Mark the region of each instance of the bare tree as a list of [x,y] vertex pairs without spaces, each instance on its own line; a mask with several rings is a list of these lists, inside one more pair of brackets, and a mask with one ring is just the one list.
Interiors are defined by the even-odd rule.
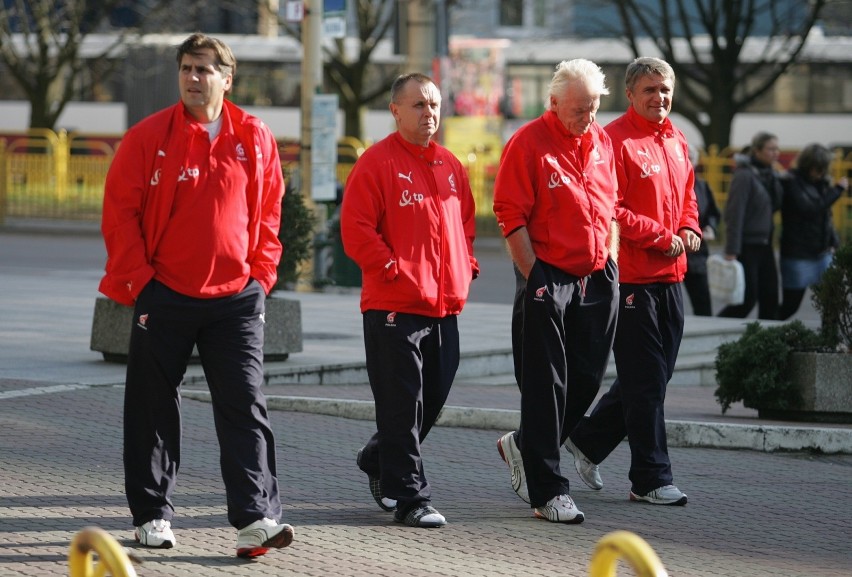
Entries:
[[[126,4],[123,0],[101,0],[96,2],[83,0],[6,0],[0,15],[0,61],[24,93],[31,106],[29,126],[33,128],[54,128],[65,107],[92,77],[84,71],[99,71],[102,81],[114,66],[109,58],[132,30],[126,28],[119,31],[102,51],[93,57],[82,58],[81,48],[86,36],[107,27],[106,22],[115,9]],[[153,0],[145,6],[148,14],[156,13],[169,4],[169,0]]]
[[[677,93],[674,109],[692,122],[701,132],[705,145],[716,144],[722,149],[730,144],[732,122],[736,115],[769,91],[778,78],[797,62],[811,30],[823,9],[832,0],[811,0],[804,2],[785,0],[616,0],[624,38],[636,56],[649,56],[640,52],[640,39],[644,36],[650,37],[663,58],[671,64],[677,76]],[[767,32],[758,36],[756,30],[758,26]]]
[[[357,30],[346,38],[337,39],[323,44],[325,59],[323,68],[325,81],[333,87],[340,99],[340,107],[344,113],[344,135],[362,138],[364,121],[363,117],[366,106],[387,93],[400,69],[394,66],[382,67],[372,62],[375,52],[394,24],[394,6],[397,0],[355,0]],[[282,21],[283,30],[297,39],[301,39],[300,30]]]
[[24,92],[31,105],[30,128],[53,128],[67,103],[74,97],[75,81],[80,75],[84,65],[80,55],[80,49],[84,37],[99,25],[109,10],[115,6],[118,0],[106,0],[93,6],[83,1],[16,0],[7,3],[4,10],[0,11],[0,58],[11,75]]
[[357,0],[357,47],[352,56],[347,53],[347,39],[335,39],[333,48],[325,47],[324,52],[328,57],[328,61],[324,68],[325,77],[336,89],[340,97],[341,108],[344,112],[344,134],[361,138],[363,127],[363,113],[366,105],[387,94],[399,69],[395,68],[383,69],[371,65],[371,59],[379,43],[387,34],[393,23],[393,0]]

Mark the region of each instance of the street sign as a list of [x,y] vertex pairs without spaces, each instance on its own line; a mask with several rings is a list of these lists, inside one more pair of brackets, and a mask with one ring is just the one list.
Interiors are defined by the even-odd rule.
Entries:
[[304,18],[304,4],[302,0],[288,0],[285,6],[285,21],[291,23],[300,23]]
[[326,16],[323,21],[323,36],[329,38],[344,38],[346,31],[346,23],[344,18],[336,16],[332,17]]
[[338,94],[315,94],[313,98],[313,104],[311,118],[311,196],[316,201],[331,201],[336,200],[337,194],[337,126]]
[[346,37],[346,0],[323,0],[323,21],[322,26],[323,32],[323,36],[327,38],[340,39]]

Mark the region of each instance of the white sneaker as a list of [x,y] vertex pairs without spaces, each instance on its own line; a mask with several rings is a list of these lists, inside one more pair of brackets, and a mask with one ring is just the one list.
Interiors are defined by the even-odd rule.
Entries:
[[508,464],[511,474],[511,484],[513,489],[522,500],[527,503],[530,502],[521,453],[516,444],[513,431],[506,434],[498,440],[498,450],[502,459]]
[[535,517],[554,522],[578,524],[584,522],[584,515],[576,506],[572,498],[568,495],[558,495],[547,502],[545,506],[534,508],[534,515]]
[[175,546],[176,542],[175,537],[170,527],[170,521],[161,519],[155,519],[135,528],[134,536],[136,541],[142,545],[147,547],[158,548],[171,548]]
[[674,485],[666,485],[650,492],[644,495],[635,494],[631,489],[629,496],[631,501],[639,501],[662,505],[674,505],[681,506],[686,504],[688,500],[687,495],[682,492]]
[[293,528],[287,524],[280,524],[270,518],[263,518],[238,531],[237,556],[243,558],[252,558],[266,554],[270,548],[285,548],[292,542],[294,534]]
[[573,455],[575,468],[581,480],[590,488],[596,490],[602,490],[603,484],[599,471],[599,466],[591,462],[570,439],[570,437],[565,440],[564,447]]

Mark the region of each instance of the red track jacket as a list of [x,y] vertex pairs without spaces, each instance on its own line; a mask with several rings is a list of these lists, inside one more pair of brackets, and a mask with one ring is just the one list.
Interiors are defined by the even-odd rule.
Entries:
[[[107,251],[106,273],[98,289],[108,297],[122,304],[132,305],[143,288],[157,274],[152,258],[169,223],[178,181],[182,175],[193,132],[200,130],[188,122],[183,103],[179,103],[145,118],[126,132],[106,177],[102,229]],[[234,243],[232,249],[240,252],[231,256],[246,262],[241,279],[233,279],[233,284],[242,288],[250,276],[259,282],[268,294],[277,279],[277,265],[283,252],[278,236],[284,186],[277,145],[269,129],[260,121],[226,100],[222,115],[227,115],[244,150],[233,153],[247,163],[248,184],[245,192],[248,215],[220,215],[247,221],[247,246],[241,249]],[[212,264],[200,261],[197,265],[201,287],[170,286],[173,290],[195,297],[225,296],[220,294],[208,294],[203,286]],[[177,232],[191,237],[198,231],[188,228]],[[169,254],[161,254],[158,259],[169,259]]]
[[686,269],[686,253],[674,259],[663,253],[671,247],[672,237],[686,227],[701,236],[694,187],[694,171],[688,156],[688,144],[682,132],[673,126],[668,118],[661,124],[652,123],[641,117],[631,106],[626,113],[606,126],[605,130],[611,137],[615,153],[619,199],[615,214],[620,226],[619,280],[623,283],[644,284],[659,282],[682,282]]
[[466,171],[452,153],[432,141],[426,148],[406,142],[396,131],[366,150],[356,163],[346,182],[341,215],[341,232],[345,251],[362,269],[361,311],[384,310],[438,317],[460,313],[466,301],[471,280],[478,275],[478,264],[472,253],[475,233],[475,208]]
[[520,227],[526,226],[536,257],[570,274],[582,277],[604,268],[609,255],[607,241],[616,199],[616,179],[612,148],[609,137],[595,122],[584,136],[578,138],[570,134],[553,111],[546,111],[543,115],[520,128],[505,146],[495,183],[493,207],[503,234],[507,236]]

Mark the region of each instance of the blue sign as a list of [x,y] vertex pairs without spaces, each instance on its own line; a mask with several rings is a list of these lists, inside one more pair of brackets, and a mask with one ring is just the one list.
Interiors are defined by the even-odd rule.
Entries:
[[346,12],[346,0],[323,0],[324,4],[324,13]]

